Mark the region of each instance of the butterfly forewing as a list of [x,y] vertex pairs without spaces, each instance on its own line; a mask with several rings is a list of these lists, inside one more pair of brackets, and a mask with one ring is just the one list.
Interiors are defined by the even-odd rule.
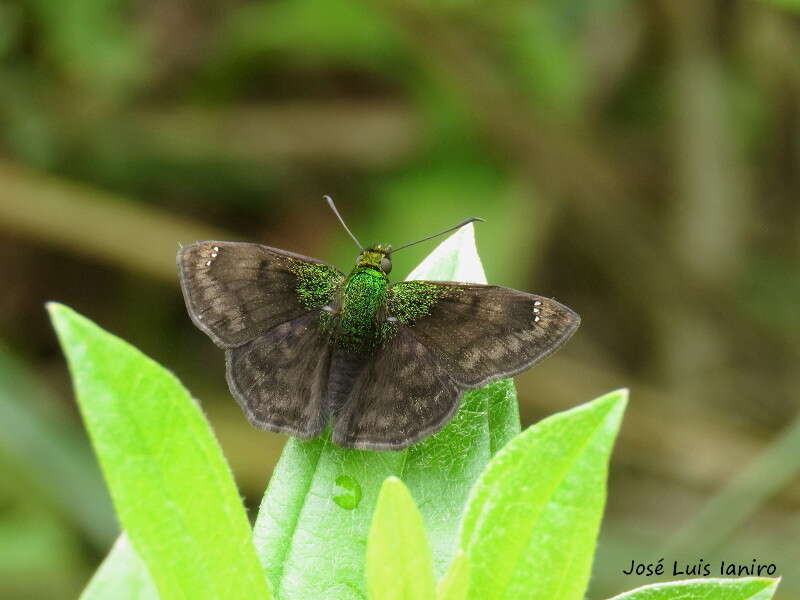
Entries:
[[[414,285],[429,305],[424,312],[403,324],[415,338],[430,351],[434,358],[458,384],[466,388],[478,387],[497,379],[511,376],[531,366],[551,353],[564,343],[578,327],[580,320],[575,312],[554,300],[503,287],[449,282],[403,282],[391,287],[392,295],[405,296],[404,302],[408,303],[414,296],[406,291]],[[390,298],[389,309],[391,313],[393,303]],[[435,301],[426,300],[433,295]]]
[[344,275],[334,267],[315,259],[258,244],[216,241],[203,241],[182,248],[178,254],[178,266],[182,288],[188,311],[194,323],[222,348],[232,348],[247,342],[280,324],[294,319],[330,301],[336,289],[344,279]]

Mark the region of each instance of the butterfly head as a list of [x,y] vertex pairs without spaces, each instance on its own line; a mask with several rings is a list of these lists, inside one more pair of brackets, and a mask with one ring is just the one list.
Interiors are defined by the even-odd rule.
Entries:
[[477,221],[483,221],[483,219],[475,217],[471,217],[451,227],[437,233],[407,244],[394,248],[390,246],[378,245],[364,248],[355,236],[350,230],[337,210],[333,201],[328,195],[323,197],[345,230],[361,251],[356,261],[356,268],[367,268],[372,269],[384,275],[388,275],[391,271],[392,265],[390,257],[391,253],[437,237],[444,234],[458,229],[470,223]]
[[365,249],[360,253],[356,261],[356,266],[363,268],[371,268],[387,275],[391,272],[392,265],[390,256],[392,250],[391,246],[376,245]]

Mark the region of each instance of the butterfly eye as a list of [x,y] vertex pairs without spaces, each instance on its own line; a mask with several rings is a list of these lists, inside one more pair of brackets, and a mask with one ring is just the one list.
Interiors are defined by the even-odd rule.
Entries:
[[386,274],[390,273],[392,268],[392,264],[390,259],[386,257],[381,258],[380,266],[381,270]]

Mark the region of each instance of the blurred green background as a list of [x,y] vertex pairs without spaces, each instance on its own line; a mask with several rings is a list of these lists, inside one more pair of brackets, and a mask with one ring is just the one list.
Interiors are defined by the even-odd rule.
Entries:
[[[351,266],[355,250],[320,198],[329,193],[363,242],[405,243],[475,214],[488,220],[476,230],[489,281],[556,297],[582,313],[583,328],[558,355],[518,378],[523,425],[622,385],[632,388],[632,400],[613,460],[608,506],[589,597],[600,599],[643,583],[620,573],[632,560],[774,562],[785,577],[779,598],[800,598],[800,369],[800,7],[796,0],[778,2],[683,0],[504,0],[490,4],[471,0],[214,0],[72,0],[0,1],[0,579],[3,599],[74,598],[109,547],[117,526],[74,404],[64,363],[42,307],[46,300],[66,302],[172,369],[201,401],[229,458],[251,514],[255,509],[285,438],[251,430],[225,388],[222,354],[187,319],[173,261],[179,244],[210,238],[258,241]],[[397,254],[393,273],[399,280],[434,246],[431,242]]]

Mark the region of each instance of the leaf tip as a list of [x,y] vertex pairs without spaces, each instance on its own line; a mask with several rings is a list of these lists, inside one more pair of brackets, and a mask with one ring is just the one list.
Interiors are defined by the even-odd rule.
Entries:
[[45,303],[52,324],[57,336],[63,345],[65,341],[74,338],[77,332],[93,328],[98,328],[97,325],[67,305],[52,301]]
[[409,492],[402,480],[395,476],[389,476],[384,481],[381,487],[380,494],[382,496],[388,494],[395,494],[399,492]]
[[608,395],[616,398],[616,402],[620,404],[623,409],[627,406],[629,400],[630,394],[629,388],[625,387],[624,388],[620,388],[609,393]]
[[411,493],[402,480],[395,476],[391,476],[386,478],[380,488],[373,518],[377,518],[378,512],[383,513],[392,514],[399,510],[408,510],[417,511],[418,509]]
[[606,408],[609,416],[612,416],[616,419],[621,419],[627,406],[629,399],[629,388],[619,388],[619,389],[609,392],[601,396],[594,400],[595,406],[602,406]]
[[65,312],[69,310],[67,306],[58,302],[53,301],[49,301],[45,303],[45,307],[51,319],[55,318],[60,314]]
[[45,307],[48,313],[52,325],[58,337],[62,338],[66,331],[66,321],[75,314],[73,310],[66,305],[53,301],[49,301],[45,303]]

